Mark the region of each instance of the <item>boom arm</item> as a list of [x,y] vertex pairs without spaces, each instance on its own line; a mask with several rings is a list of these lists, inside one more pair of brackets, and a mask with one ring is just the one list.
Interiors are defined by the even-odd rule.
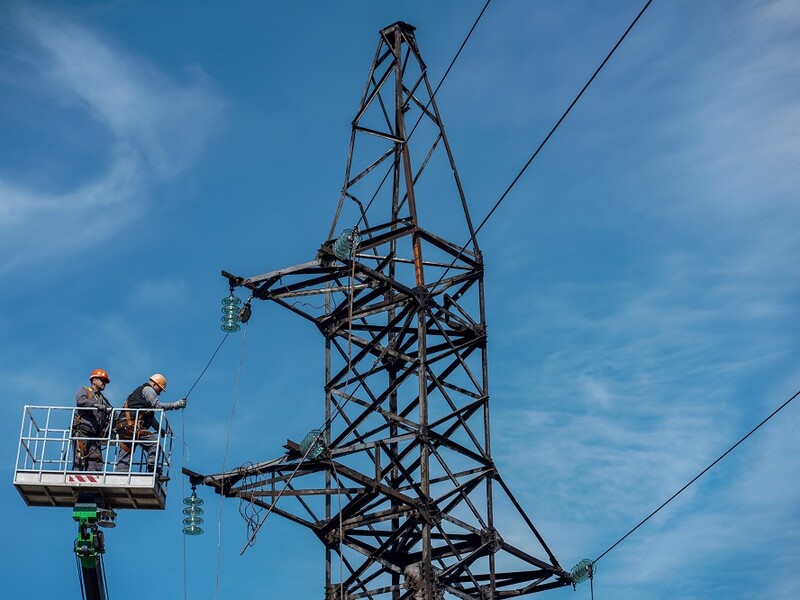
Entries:
[[90,568],[84,567],[79,556],[77,559],[82,587],[83,600],[108,600],[102,556],[97,558],[96,567]]
[[78,524],[78,535],[74,543],[77,564],[82,587],[83,600],[108,600],[102,556],[105,552],[104,533],[99,529],[99,525],[114,527],[115,514],[113,510],[98,508],[97,502],[93,499],[92,501],[80,501],[73,507],[73,518]]

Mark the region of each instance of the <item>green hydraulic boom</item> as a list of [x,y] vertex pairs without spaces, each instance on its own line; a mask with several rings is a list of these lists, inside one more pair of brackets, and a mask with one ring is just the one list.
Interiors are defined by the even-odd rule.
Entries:
[[72,515],[74,520],[78,523],[78,534],[74,544],[74,548],[81,580],[84,600],[108,600],[102,556],[105,552],[104,534],[98,527],[114,527],[116,514],[113,510],[99,507],[96,498],[81,498],[74,506]]

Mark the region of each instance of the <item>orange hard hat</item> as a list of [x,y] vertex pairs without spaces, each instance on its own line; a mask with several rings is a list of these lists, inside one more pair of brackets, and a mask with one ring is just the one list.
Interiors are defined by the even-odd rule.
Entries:
[[155,383],[164,390],[166,391],[167,385],[167,381],[165,377],[160,373],[156,373],[149,378],[151,382]]
[[111,382],[106,370],[100,369],[96,369],[90,374],[89,379],[90,381],[95,378],[98,378],[105,381],[107,383]]

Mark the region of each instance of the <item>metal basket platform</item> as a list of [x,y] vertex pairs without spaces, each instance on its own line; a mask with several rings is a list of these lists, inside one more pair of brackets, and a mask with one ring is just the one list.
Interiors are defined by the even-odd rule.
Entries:
[[[145,442],[137,440],[120,440],[111,426],[102,438],[88,438],[101,444],[103,459],[102,469],[94,471],[75,470],[73,466],[74,438],[71,432],[71,425],[76,412],[87,409],[64,407],[25,406],[23,414],[14,479],[14,485],[29,506],[72,507],[80,495],[93,493],[103,498],[109,509],[165,509],[172,446],[172,431],[161,410],[152,411],[158,432],[152,441],[157,447],[155,471],[148,473],[142,450]],[[114,471],[121,443],[130,444],[132,457],[129,469],[122,471]],[[121,411],[115,409],[110,418],[111,424],[121,416]]]

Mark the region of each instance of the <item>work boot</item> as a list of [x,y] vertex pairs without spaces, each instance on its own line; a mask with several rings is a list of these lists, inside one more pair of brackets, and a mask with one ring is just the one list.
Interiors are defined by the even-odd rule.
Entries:
[[161,469],[157,469],[155,473],[157,482],[166,482],[170,480],[169,476],[163,473]]

